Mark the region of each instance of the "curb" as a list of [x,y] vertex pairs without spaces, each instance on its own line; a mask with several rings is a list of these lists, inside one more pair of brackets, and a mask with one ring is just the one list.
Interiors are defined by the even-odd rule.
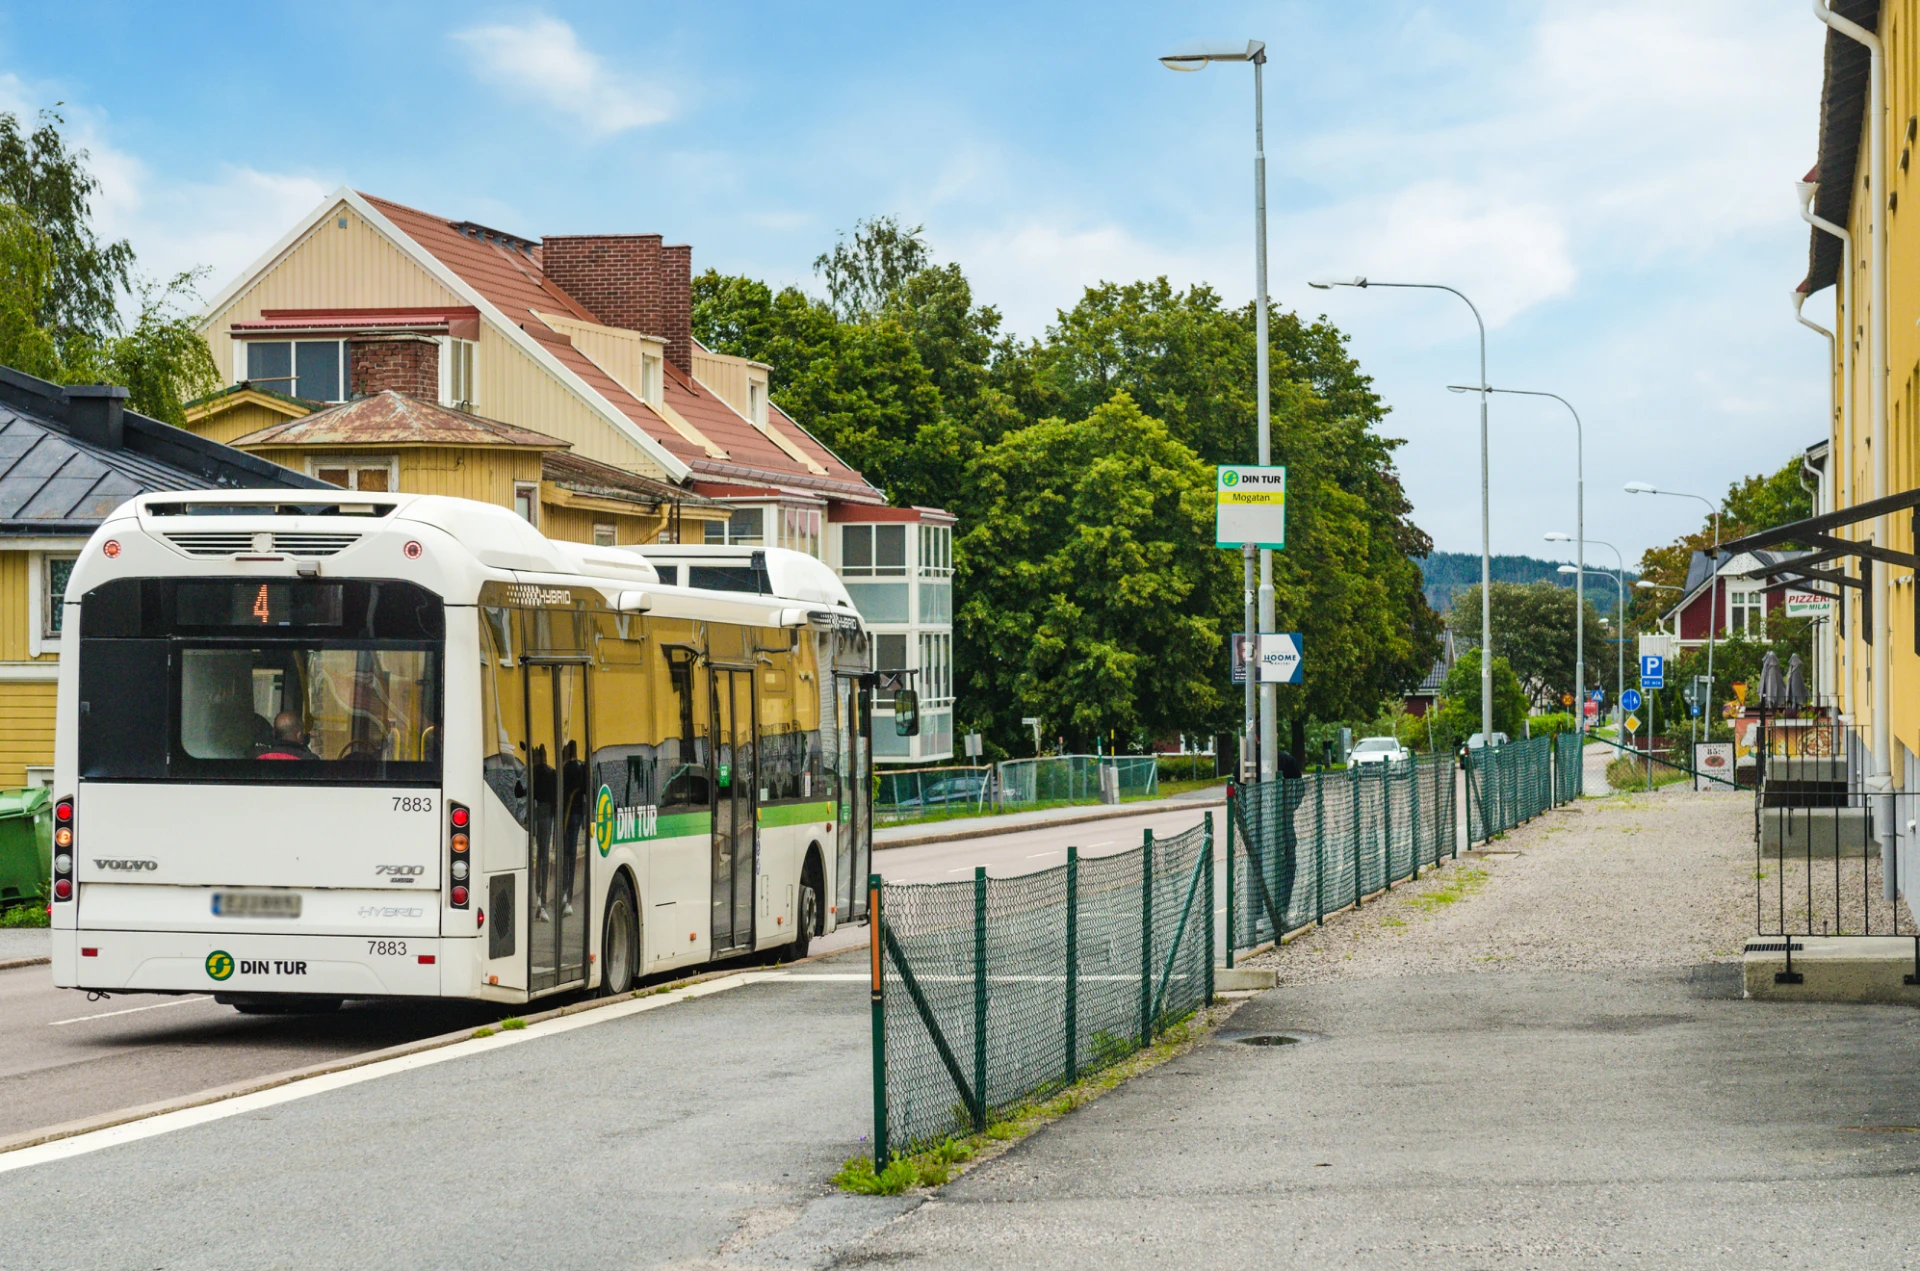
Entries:
[[8,960],[0,960],[0,970],[6,970],[41,965],[49,965],[51,960],[49,956],[19,958]]
[[876,841],[872,849],[875,853],[898,848],[961,841],[977,838],[1003,835],[1120,818],[1144,816],[1184,810],[1189,807],[1196,809],[1224,807],[1225,798],[1215,800],[1193,801],[1175,806],[1163,806],[1144,810],[1120,808],[1016,825],[1006,825],[896,839],[883,843]]

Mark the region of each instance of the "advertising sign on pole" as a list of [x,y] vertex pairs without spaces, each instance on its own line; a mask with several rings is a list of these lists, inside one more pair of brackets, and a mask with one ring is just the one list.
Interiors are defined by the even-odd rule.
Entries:
[[1261,548],[1280,549],[1285,548],[1285,514],[1286,468],[1281,466],[1226,465],[1216,469],[1216,547],[1239,549],[1248,543]]
[[1588,720],[1597,720],[1599,713],[1599,703],[1589,699],[1584,705],[1584,711],[1585,715]]
[[[1733,742],[1699,742],[1694,744],[1694,765],[1693,790],[1698,791],[1705,789],[1729,788],[1733,780],[1735,756]],[[1721,778],[1722,782],[1713,781],[1714,776]]]
[[[1302,637],[1300,633],[1268,633],[1260,638],[1261,650],[1259,683],[1298,684],[1303,682]],[[1246,656],[1247,642],[1245,633],[1235,632],[1231,637],[1232,682],[1240,685],[1246,683]]]
[[1787,617],[1830,618],[1833,610],[1833,599],[1826,594],[1801,590],[1787,589],[1784,596],[1784,609]]

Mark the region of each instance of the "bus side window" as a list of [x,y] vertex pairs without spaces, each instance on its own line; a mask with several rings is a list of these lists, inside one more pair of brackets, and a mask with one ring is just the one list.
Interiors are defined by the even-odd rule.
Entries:
[[523,702],[519,674],[513,666],[510,612],[504,609],[483,607],[480,634],[480,662],[483,780],[523,827],[528,824],[529,796],[524,759],[518,745],[524,737]]
[[671,712],[660,746],[660,772],[665,782],[660,799],[661,808],[706,808],[712,800],[708,770],[707,717],[705,694],[700,691],[702,677],[696,676],[692,650],[685,648],[665,648]]

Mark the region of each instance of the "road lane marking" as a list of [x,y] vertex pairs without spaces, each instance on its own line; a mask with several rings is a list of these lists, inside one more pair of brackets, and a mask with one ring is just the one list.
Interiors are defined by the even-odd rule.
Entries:
[[87,1154],[283,1104],[384,1077],[583,1028],[747,985],[791,978],[787,972],[761,970],[705,981],[664,994],[657,994],[533,1023],[520,1030],[506,1031],[351,1068],[299,1079],[280,1085],[0,1153],[0,1174]]
[[1115,841],[1109,840],[1107,841],[1101,841],[1087,844],[1088,847],[1096,847],[1113,845]]
[[184,1004],[211,1001],[212,998],[205,996],[191,996],[170,1001],[61,1020],[49,1022],[48,1026],[61,1026]]
[[1060,855],[1060,851],[1049,851],[1027,856],[1026,859],[1039,859],[1051,856]]

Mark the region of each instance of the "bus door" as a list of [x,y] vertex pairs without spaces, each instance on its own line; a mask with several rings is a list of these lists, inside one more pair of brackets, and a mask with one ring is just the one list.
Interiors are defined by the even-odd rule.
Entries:
[[585,982],[587,965],[589,840],[592,834],[592,800],[588,785],[589,729],[585,664],[531,660],[524,662],[531,846],[528,939],[528,986],[535,993]]
[[713,778],[711,905],[711,949],[714,957],[753,947],[754,940],[754,889],[758,866],[756,803],[754,674],[751,670],[712,669],[713,747],[715,770]]
[[871,694],[860,675],[834,675],[836,744],[835,751],[839,767],[836,854],[839,865],[839,894],[835,899],[842,923],[865,917],[868,905],[867,884],[871,863]]

